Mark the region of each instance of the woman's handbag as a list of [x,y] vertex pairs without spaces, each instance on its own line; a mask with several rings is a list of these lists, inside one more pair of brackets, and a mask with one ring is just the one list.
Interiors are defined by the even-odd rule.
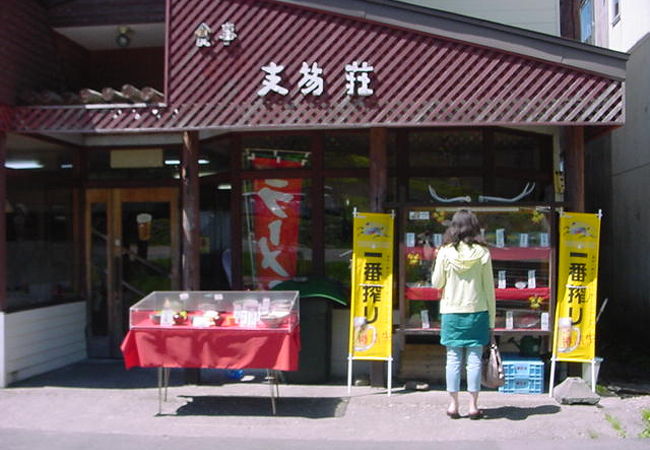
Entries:
[[482,369],[481,384],[486,387],[491,388],[497,388],[505,384],[505,375],[500,353],[496,344],[494,342],[489,345],[488,350],[484,359]]

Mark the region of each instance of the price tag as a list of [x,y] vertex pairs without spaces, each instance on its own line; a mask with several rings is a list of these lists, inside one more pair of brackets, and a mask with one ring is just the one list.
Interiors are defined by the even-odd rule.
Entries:
[[498,230],[497,228],[495,232],[496,236],[496,247],[501,248],[505,247],[505,229],[503,228],[499,228]]
[[528,247],[529,245],[529,237],[528,233],[520,233],[519,238],[519,246],[522,247]]
[[506,271],[504,270],[499,270],[498,273],[498,277],[497,288],[500,289],[505,289],[506,287]]

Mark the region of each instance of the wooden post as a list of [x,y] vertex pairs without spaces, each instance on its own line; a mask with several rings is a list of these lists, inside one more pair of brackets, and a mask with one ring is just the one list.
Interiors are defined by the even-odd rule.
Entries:
[[[183,140],[180,175],[182,186],[182,240],[181,244],[182,250],[181,265],[182,281],[182,290],[200,290],[200,230],[198,158],[199,146],[198,132],[191,131],[183,133]],[[200,384],[200,369],[184,369],[184,377],[186,384]]]
[[[379,213],[384,212],[384,204],[386,196],[387,182],[387,128],[370,128],[370,169],[369,178],[370,206],[371,212],[375,212]],[[372,361],[370,364],[370,386],[383,387],[385,383],[384,368],[386,363],[382,361]]]
[[315,274],[321,275],[325,275],[325,240],[324,225],[325,219],[324,206],[324,186],[323,167],[324,163],[323,144],[324,135],[320,133],[312,133],[311,138],[312,162],[312,169],[317,176],[313,178],[312,191],[312,219],[313,223],[312,246],[312,269]]
[[199,150],[198,139],[198,132],[192,131],[183,133],[183,141],[181,171],[180,175],[182,186],[182,272],[182,290],[199,290],[200,286],[200,234],[199,197],[198,154]]
[[6,172],[5,164],[6,158],[6,133],[0,131],[0,312],[5,311],[7,306],[6,297],[6,288],[7,284],[6,279],[6,252],[7,248],[6,243]]
[[563,144],[565,172],[566,186],[566,201],[573,212],[585,212],[585,156],[584,129],[581,125],[564,128],[564,135]]

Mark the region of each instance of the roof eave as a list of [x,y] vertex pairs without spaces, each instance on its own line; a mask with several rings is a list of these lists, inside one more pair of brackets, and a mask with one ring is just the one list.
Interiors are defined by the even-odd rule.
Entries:
[[402,3],[392,0],[272,0],[281,3],[295,5],[361,19],[467,43],[490,48],[578,69],[619,80],[625,79],[628,54],[586,44],[564,38],[430,8]]

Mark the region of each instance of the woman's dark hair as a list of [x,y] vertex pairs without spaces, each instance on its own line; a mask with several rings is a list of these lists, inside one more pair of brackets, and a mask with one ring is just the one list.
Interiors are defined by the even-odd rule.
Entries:
[[475,214],[467,210],[463,209],[456,212],[453,216],[451,222],[444,235],[443,241],[443,245],[451,244],[456,248],[461,241],[469,245],[477,244],[487,246],[487,244],[481,234],[480,224],[478,219]]

